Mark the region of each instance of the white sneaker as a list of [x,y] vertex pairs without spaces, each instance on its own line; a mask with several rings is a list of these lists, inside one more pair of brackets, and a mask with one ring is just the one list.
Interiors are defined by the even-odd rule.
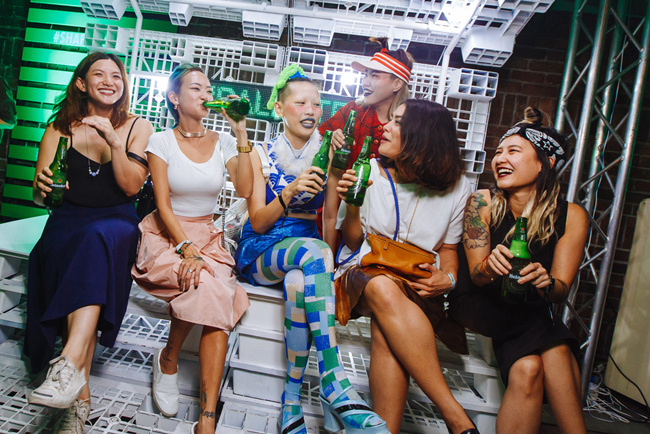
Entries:
[[71,407],[82,391],[86,383],[84,368],[80,371],[70,362],[66,356],[59,356],[49,362],[50,366],[45,380],[41,386],[31,392],[28,398],[28,403],[64,409]]
[[56,424],[53,431],[56,434],[83,434],[83,430],[90,413],[90,405],[89,400],[76,400],[73,406],[66,409],[61,417]]
[[152,366],[153,370],[153,374],[152,393],[154,402],[162,414],[167,417],[173,417],[178,413],[179,409],[178,373],[174,374],[163,374],[160,367],[160,358],[163,348],[160,348],[154,353]]

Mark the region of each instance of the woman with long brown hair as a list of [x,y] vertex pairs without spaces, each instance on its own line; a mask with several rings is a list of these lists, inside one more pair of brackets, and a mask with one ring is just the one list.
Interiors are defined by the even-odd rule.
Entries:
[[[444,378],[437,355],[436,336],[452,350],[463,353],[468,352],[463,328],[445,318],[443,311],[444,294],[454,288],[458,269],[457,248],[462,232],[462,215],[465,202],[470,193],[469,181],[464,177],[453,118],[445,106],[425,100],[409,99],[394,111],[391,121],[385,126],[379,149],[380,159],[371,161],[370,183],[362,207],[342,204],[337,224],[341,228],[345,245],[339,257],[344,264],[337,271],[337,311],[339,322],[345,323],[348,312],[338,306],[348,305],[352,311],[352,317],[371,316],[371,351],[370,384],[375,410],[386,422],[391,433],[399,433],[408,390],[409,376],[413,378],[427,396],[441,412],[446,424],[453,433],[473,434],[477,432],[461,406],[454,398]],[[423,256],[431,259],[412,264],[419,268],[419,277],[373,263],[372,235],[404,244],[403,249],[418,248]],[[340,198],[344,199],[348,189],[356,179],[354,170],[348,170],[339,182],[337,190]]]
[[[542,111],[530,107],[525,110],[525,120],[515,125],[503,136],[492,161],[492,170],[497,184],[490,190],[478,190],[470,196],[466,205],[458,287],[450,296],[450,313],[465,327],[491,338],[503,381],[507,387],[498,413],[496,427],[498,433],[535,433],[539,431],[543,400],[546,395],[562,433],[586,433],[580,397],[580,378],[577,360],[580,354],[577,340],[552,310],[550,302],[558,303],[565,300],[581,263],[589,227],[588,215],[580,206],[561,199],[557,170],[566,160],[566,147],[564,137],[546,123]],[[503,276],[512,275],[511,254],[509,249],[513,236],[515,221],[519,217],[527,217],[528,247],[532,262],[519,272],[519,284],[530,284],[526,301],[519,304],[510,304],[501,297]]]
[[64,346],[60,356],[52,360],[45,381],[28,396],[29,403],[66,409],[55,431],[81,434],[90,409],[88,379],[98,329],[101,333],[100,344],[110,347],[114,344],[127,306],[131,284],[130,269],[135,260],[138,235],[133,197],[140,189],[148,172],[144,149],[153,129],[149,122],[129,113],[128,79],[122,62],[113,54],[95,52],[83,59],[74,72],[63,99],[54,107],[54,113],[41,141],[33,186],[35,202],[41,206],[52,182],[52,174],[48,167],[54,156],[60,136],[69,139],[67,162],[69,188],[65,191],[62,207],[53,209],[40,239],[30,254],[29,265],[27,320],[24,351],[31,361],[32,371],[39,372],[53,355],[56,335],[63,334]]

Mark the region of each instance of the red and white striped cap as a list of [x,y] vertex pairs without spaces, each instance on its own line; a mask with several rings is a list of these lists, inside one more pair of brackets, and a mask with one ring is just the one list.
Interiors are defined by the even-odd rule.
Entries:
[[374,70],[393,74],[408,84],[410,80],[411,73],[411,69],[399,61],[387,54],[386,49],[382,49],[381,51],[376,53],[370,60],[354,61],[351,63],[351,67],[356,71],[365,72],[365,70]]

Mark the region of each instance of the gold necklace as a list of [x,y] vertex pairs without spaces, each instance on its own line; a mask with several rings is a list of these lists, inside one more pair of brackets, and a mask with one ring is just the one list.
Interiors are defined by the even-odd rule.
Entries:
[[180,124],[176,126],[176,128],[181,135],[186,138],[198,138],[202,137],[206,135],[207,130],[204,126],[204,130],[201,132],[197,132],[189,133],[184,131],[180,128]]

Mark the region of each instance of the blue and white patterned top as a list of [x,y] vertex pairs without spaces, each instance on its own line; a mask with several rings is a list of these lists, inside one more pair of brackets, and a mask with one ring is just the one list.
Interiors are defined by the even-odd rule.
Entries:
[[[320,135],[315,134],[300,151],[293,149],[284,134],[279,135],[265,144],[258,144],[258,151],[264,167],[267,154],[269,159],[270,172],[266,186],[266,203],[273,201],[285,187],[295,180],[302,172],[312,165],[313,159],[320,147]],[[318,210],[322,205],[324,200],[324,191],[316,195],[308,192],[302,192],[292,198],[288,205],[289,213],[317,214]],[[266,146],[267,153],[262,146]]]

